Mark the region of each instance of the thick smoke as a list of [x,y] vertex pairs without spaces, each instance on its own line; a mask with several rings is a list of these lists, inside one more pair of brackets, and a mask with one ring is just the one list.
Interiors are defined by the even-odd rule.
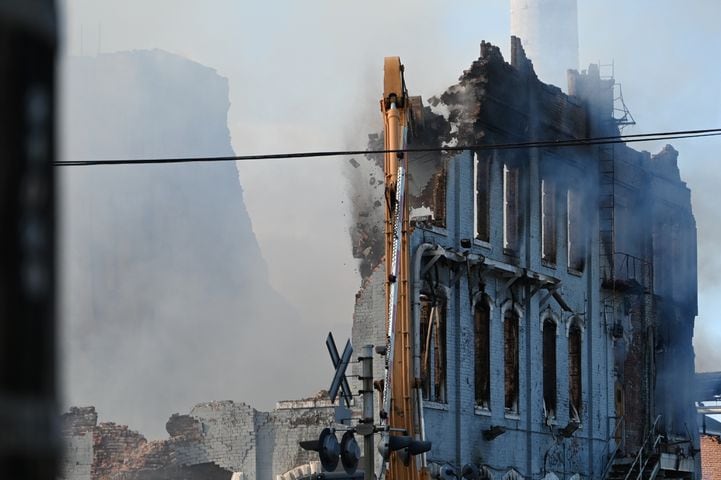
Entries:
[[[694,334],[694,348],[696,356],[696,372],[702,372],[717,371],[721,370],[721,352],[719,352],[719,338],[721,335],[710,333],[704,334],[703,332]],[[717,325],[711,326],[703,325],[704,329],[708,329],[715,333],[718,329]],[[697,324],[697,331],[699,329]]]
[[[103,418],[130,425],[154,437],[161,436],[166,419],[175,411],[186,412],[194,403],[215,399],[238,399],[262,408],[271,408],[276,399],[312,394],[313,387],[301,377],[286,378],[287,358],[301,358],[306,347],[297,341],[301,330],[297,313],[269,285],[267,268],[254,235],[234,163],[93,167],[62,170],[62,264],[63,374],[67,402],[95,405]],[[226,80],[211,69],[156,49],[67,59],[65,159],[107,158],[111,159],[232,154],[226,122],[228,105]]]
[[[239,306],[213,293],[211,303],[197,300],[226,282],[207,267],[204,273],[183,278],[176,261],[154,260],[155,249],[130,266],[124,256],[118,266],[97,264],[91,281],[83,234],[91,223],[96,230],[121,229],[114,242],[95,241],[106,255],[118,248],[129,251],[146,231],[137,224],[158,223],[156,231],[184,220],[171,201],[159,202],[153,184],[173,169],[142,170],[104,169],[102,182],[80,170],[64,171],[65,204],[76,203],[64,212],[63,264],[69,277],[63,300],[64,338],[62,363],[66,403],[96,404],[103,419],[127,423],[156,437],[170,412],[188,410],[194,402],[226,398],[249,402],[259,408],[271,408],[275,399],[302,397],[328,384],[333,372],[321,342],[329,329],[341,340],[350,330],[354,292],[358,289],[356,266],[348,245],[347,186],[341,164],[327,159],[247,163],[238,166],[245,202],[267,267],[256,264],[238,268],[239,275],[260,274],[252,279],[261,286],[265,278],[293,307],[257,293],[256,301],[269,307],[258,312],[240,304],[243,313],[220,315]],[[454,63],[447,53],[423,67],[423,61],[434,47],[450,52],[451,39],[418,38],[412,48],[394,48],[405,43],[407,32],[399,28],[395,16],[377,16],[384,4],[331,5],[259,4],[251,6],[228,0],[209,5],[180,5],[174,0],[153,1],[65,1],[65,53],[90,55],[160,47],[214,68],[227,79],[231,106],[222,105],[223,134],[199,142],[212,115],[204,106],[214,88],[199,82],[191,103],[177,102],[155,116],[153,97],[171,97],[167,89],[176,81],[189,87],[197,78],[187,70],[155,71],[142,79],[154,94],[138,101],[138,84],[122,80],[133,72],[131,64],[117,70],[120,78],[92,78],[92,73],[70,72],[64,79],[65,158],[229,154],[226,124],[236,153],[297,151],[319,149],[358,148],[380,124],[377,101],[383,55],[397,53],[413,64],[416,77],[432,83],[452,69],[438,68],[438,62]],[[113,127],[112,120],[134,124],[147,141],[166,122],[191,118],[195,121],[140,151],[134,136]],[[91,285],[109,295],[105,268],[122,269],[123,283],[112,303],[128,305],[118,310],[98,301],[86,312]],[[416,15],[414,28],[432,30],[447,16],[431,5],[421,6],[406,0],[397,6]],[[159,303],[152,317],[178,317],[177,322],[158,321],[151,326],[135,318],[151,301]],[[194,327],[199,314],[222,317],[223,325],[212,325],[213,335]],[[93,109],[106,115],[101,121],[80,121],[71,109]],[[233,248],[250,258],[248,237],[235,235]],[[169,229],[166,259],[184,238]],[[161,278],[148,273],[164,261],[174,270]],[[215,360],[218,385],[211,387],[205,367]],[[339,48],[340,43],[362,38],[367,49]],[[134,219],[148,204],[154,205],[153,220]],[[127,119],[127,108],[141,106],[149,99],[143,114]],[[219,250],[213,242],[203,241],[197,251]],[[173,192],[192,200],[196,192],[177,189]],[[128,328],[119,327],[118,317],[130,317]],[[91,218],[83,215],[92,207],[102,213]],[[371,36],[368,24],[383,24]],[[310,11],[324,11],[296,22]],[[95,340],[113,338],[110,345]],[[113,318],[100,324],[102,314]],[[212,224],[214,214],[203,220]]]
[[[216,0],[211,5],[173,0],[105,0],[67,0],[59,2],[64,14],[64,53],[78,55],[160,48],[211,67],[228,80],[229,109],[226,121],[235,153],[242,154],[352,148],[362,148],[369,133],[382,126],[378,110],[383,55],[399,54],[411,67],[413,89],[447,84],[447,75],[463,64],[466,53],[475,51],[479,27],[488,34],[499,29],[497,21],[462,19],[474,39],[458,50],[456,39],[443,35],[420,35],[408,43],[409,32],[439,32],[457,28],[456,12],[439,6],[403,0],[394,5],[405,14],[402,26],[397,15],[387,13],[387,4],[378,0],[356,4],[287,1],[249,4],[232,0]],[[221,364],[219,370],[230,372],[238,366],[237,381],[227,382],[239,391],[223,395],[198,383],[191,386],[193,397],[170,393],[174,402],[140,395],[125,410],[153,418],[161,426],[170,411],[186,412],[195,401],[225,398],[249,402],[258,408],[270,408],[274,399],[302,397],[327,385],[333,373],[322,340],[330,329],[340,341],[350,332],[354,295],[358,289],[357,263],[349,247],[348,183],[343,172],[345,159],[311,159],[299,161],[247,162],[238,165],[245,203],[267,267],[267,282],[292,305],[293,311],[282,313],[263,312],[260,331],[296,337],[292,348],[272,344],[272,337],[241,335],[242,341],[255,341],[229,349],[245,361],[242,366]],[[81,362],[82,351],[78,349],[75,363],[62,367],[87,380],[82,389],[68,378],[64,385],[65,396],[74,403],[97,404],[102,418],[122,422],[141,429],[142,422],[120,415],[95,400],[110,385],[107,377],[82,375],[94,368]],[[178,105],[169,117],[194,116],[200,125],[173,138],[166,138],[163,146],[180,155],[214,155],[227,146],[227,138],[211,143],[196,143],[195,134],[205,130],[197,105]],[[122,106],[137,93],[112,79],[104,79],[107,89],[93,100],[82,93],[83,85],[93,79],[77,75],[64,78],[66,86],[77,93],[64,101],[66,107],[95,100],[99,109],[105,95],[114,106]],[[131,357],[137,342],[150,344],[168,341],[134,329],[113,331]],[[95,143],[94,155],[106,157],[117,153],[103,148],[109,139],[130,146],[130,138],[110,131]],[[128,365],[116,358],[104,361],[129,379],[148,368],[140,362]],[[87,124],[69,123],[73,143],[77,148],[91,138],[81,138]],[[148,196],[139,186],[127,194],[137,206],[147,204]],[[475,0],[461,0],[456,8],[478,11],[482,8]],[[504,5],[483,6],[485,12],[501,16],[506,9]],[[194,345],[198,332],[188,328],[189,339],[174,342],[179,345]],[[204,356],[178,346],[176,356],[191,358]],[[85,302],[76,289],[67,292],[67,302]],[[137,155],[160,156],[170,150],[149,148]],[[285,366],[281,372],[262,362],[268,356]],[[97,191],[80,201],[99,201],[104,195]],[[80,348],[81,339],[65,345],[67,353]],[[95,181],[75,185],[78,195]],[[241,380],[252,377],[263,381],[249,386]],[[245,324],[231,317],[224,319],[234,327]],[[143,272],[137,273],[139,286],[148,283]],[[223,341],[230,342],[236,337],[231,328]],[[176,279],[167,278],[167,288],[175,288]],[[148,82],[160,82],[162,71],[157,78],[147,77]],[[140,118],[138,125],[155,131]],[[162,367],[175,368],[174,362],[164,362]],[[164,85],[156,86],[161,96]],[[298,319],[298,331],[291,319]],[[66,123],[77,119],[65,116]]]
[[525,49],[528,54],[534,61],[535,69],[539,76],[544,82],[556,85],[566,91],[566,70],[579,68],[578,16],[576,0],[511,0],[511,34],[521,38]]
[[[721,32],[718,28],[718,20],[721,16],[721,3],[713,0],[699,0],[693,7],[671,0],[628,2],[613,0],[607,2],[578,2],[581,57],[585,62],[600,60],[609,65],[613,59],[616,78],[623,83],[624,96],[638,124],[625,130],[627,134],[696,128],[717,127],[721,121],[721,65],[708,59],[708,49],[721,45]],[[692,199],[698,230],[699,311],[694,336],[698,369],[721,370],[717,345],[721,344],[721,327],[719,323],[721,280],[717,273],[721,267],[717,250],[721,237],[717,228],[721,219],[716,203],[718,186],[721,182],[716,158],[721,147],[718,137],[702,139],[674,140],[674,146],[680,151],[679,164],[682,174],[692,192]],[[606,35],[603,42],[598,42],[602,31],[624,32],[618,35]],[[656,151],[663,146],[646,144],[643,148]],[[646,19],[642,27],[636,20],[640,14]],[[634,32],[633,41],[629,41],[628,32]],[[652,79],[663,78],[663,86]],[[663,19],[674,18],[672,25]],[[611,72],[610,66],[605,69],[606,74]],[[674,59],[669,64],[663,59]],[[672,86],[673,94],[666,88]]]
[[692,191],[692,201],[698,228],[698,249],[699,253],[698,266],[698,280],[700,289],[699,308],[701,314],[697,320],[694,338],[697,371],[721,371],[721,351],[718,347],[721,343],[721,325],[719,321],[721,317],[721,303],[717,300],[718,296],[713,294],[721,283],[721,256],[715,253],[721,243],[721,224],[719,220],[718,206],[715,196],[707,194],[718,187],[718,179],[704,172],[692,172],[688,180],[690,185],[696,189]]

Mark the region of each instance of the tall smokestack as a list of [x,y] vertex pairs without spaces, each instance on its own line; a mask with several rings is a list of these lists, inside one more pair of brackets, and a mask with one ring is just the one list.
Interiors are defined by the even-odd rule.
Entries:
[[511,0],[511,34],[520,38],[526,54],[532,61],[536,72],[542,81],[556,85],[566,91],[567,87],[566,70],[571,69],[578,69],[578,33],[577,0]]

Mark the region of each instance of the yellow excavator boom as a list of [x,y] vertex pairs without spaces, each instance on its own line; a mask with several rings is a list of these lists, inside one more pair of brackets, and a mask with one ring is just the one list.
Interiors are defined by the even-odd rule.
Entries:
[[[395,431],[402,431],[415,438],[415,408],[422,408],[414,403],[413,369],[409,277],[409,207],[407,201],[407,184],[405,180],[409,157],[402,152],[386,153],[384,162],[386,207],[385,214],[385,228],[386,304],[388,308],[387,324],[388,346],[386,353],[386,376],[384,380],[383,410],[387,416],[387,424]],[[384,86],[383,97],[380,103],[385,125],[385,150],[401,150],[406,148],[406,140],[410,119],[411,104],[405,85],[404,70],[399,57],[385,57],[384,62]],[[396,453],[389,457],[388,476],[390,480],[417,480],[427,476],[416,464],[415,456],[405,459],[410,462],[406,466],[400,455]]]

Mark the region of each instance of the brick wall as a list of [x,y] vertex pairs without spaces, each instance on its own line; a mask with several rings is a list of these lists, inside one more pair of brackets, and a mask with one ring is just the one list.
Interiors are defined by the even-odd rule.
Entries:
[[147,444],[147,440],[137,432],[130,430],[125,426],[112,423],[101,423],[93,430],[93,463],[90,476],[94,480],[111,480],[115,472],[127,468],[128,464],[132,462],[137,453]]
[[[681,395],[673,405],[656,401],[648,378],[667,378],[669,386],[693,375],[690,350],[695,300],[694,288],[666,316],[651,308],[651,293],[641,288],[609,301],[610,287],[602,285],[601,266],[616,261],[614,254],[621,250],[649,261],[655,246],[652,224],[669,202],[678,208],[688,240],[685,250],[696,251],[687,188],[678,176],[674,158],[663,159],[619,145],[613,148],[611,159],[616,169],[613,211],[621,218],[621,206],[628,206],[632,222],[618,222],[617,246],[609,252],[601,249],[601,213],[598,208],[599,166],[603,157],[599,148],[492,151],[489,175],[489,242],[474,241],[474,192],[472,151],[447,157],[446,186],[436,192],[445,196],[445,212],[433,212],[445,220],[441,225],[417,227],[412,235],[411,256],[424,242],[441,246],[447,251],[485,256],[483,267],[440,259],[428,272],[431,278],[411,278],[411,283],[428,283],[446,293],[447,394],[444,402],[423,402],[427,438],[434,443],[428,461],[461,465],[472,461],[502,472],[511,467],[529,478],[539,471],[572,472],[594,478],[604,469],[606,442],[625,406],[621,395],[616,406],[614,384],[630,385],[626,392],[627,446],[634,454],[650,418],[664,413],[663,431],[678,434],[678,425],[693,425],[694,403]],[[541,138],[577,138],[618,134],[618,129],[611,117],[613,99],[607,91],[614,81],[600,78],[597,67],[574,76],[578,95],[570,97],[538,81],[517,47],[513,65],[506,64],[497,48],[483,43],[481,56],[440,99],[450,111],[459,144],[502,143]],[[487,295],[493,304],[490,329],[490,409],[475,408],[472,305],[479,293]],[[384,342],[384,273],[378,269],[365,282],[357,297],[353,329],[353,344]],[[504,346],[503,311],[509,304],[520,307],[518,413],[504,410]],[[549,311],[558,323],[556,348],[557,408],[555,419],[547,421],[543,411],[542,318]],[[569,412],[569,327],[577,322],[582,329],[580,426],[569,439],[559,435],[559,430],[574,421]],[[557,256],[555,265],[541,260],[541,232],[540,185],[543,178],[553,178],[557,187]],[[515,256],[504,251],[503,165],[519,169],[518,208],[520,216]],[[568,219],[566,193],[575,190],[585,194],[581,218],[573,217],[586,231],[584,268],[568,269]],[[674,352],[682,352],[683,361],[662,363],[648,325],[667,325],[678,340]],[[673,255],[661,255],[666,264],[685,269],[695,285],[695,269]],[[505,433],[490,442],[481,433],[493,426],[505,428]],[[553,282],[562,301],[550,296],[541,281]],[[621,339],[610,335],[615,319],[624,326]],[[651,279],[644,276],[638,279],[648,288]],[[675,323],[664,320],[671,317],[680,319]],[[661,160],[663,171],[653,165]],[[655,177],[664,176],[663,186]]]
[[323,427],[332,425],[334,418],[334,409],[327,400],[315,400],[308,402],[280,402],[274,411],[256,416],[258,453],[257,460],[257,480],[268,480],[286,472],[297,466],[304,465],[319,459],[315,452],[309,452],[299,448],[299,441],[316,439]]
[[78,408],[73,406],[69,412],[61,416],[61,426],[63,435],[65,439],[64,452],[61,468],[60,480],[92,480],[93,452],[93,432],[97,424],[97,413],[93,407]]
[[716,436],[702,435],[700,439],[701,453],[701,463],[702,473],[701,480],[717,480],[721,479],[721,439]]
[[75,408],[63,416],[63,430],[66,442],[66,452],[61,480],[143,480],[149,478],[199,478],[205,475],[214,479],[230,478],[232,472],[242,472],[244,480],[269,480],[294,468],[317,459],[313,453],[302,450],[297,442],[316,438],[323,427],[331,425],[334,420],[334,408],[324,399],[280,402],[273,412],[260,412],[245,404],[231,401],[217,401],[198,404],[186,415],[174,414],[166,423],[169,439],[148,442],[143,435],[124,426],[111,423],[97,423],[97,414],[93,407]]

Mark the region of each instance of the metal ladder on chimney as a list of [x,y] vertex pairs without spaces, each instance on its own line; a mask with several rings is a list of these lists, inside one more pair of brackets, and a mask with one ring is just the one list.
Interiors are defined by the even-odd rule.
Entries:
[[633,116],[624,101],[622,89],[622,84],[615,81],[615,60],[608,64],[603,64],[599,61],[598,63],[600,76],[601,80],[613,80],[612,88],[613,102],[613,107],[612,116],[615,123],[621,131],[628,125],[637,125]]
[[615,252],[615,152],[613,144],[603,144],[598,146],[599,186],[599,260],[600,280],[602,287],[609,293],[603,300],[603,313],[607,328],[613,328],[615,324],[616,292]]

